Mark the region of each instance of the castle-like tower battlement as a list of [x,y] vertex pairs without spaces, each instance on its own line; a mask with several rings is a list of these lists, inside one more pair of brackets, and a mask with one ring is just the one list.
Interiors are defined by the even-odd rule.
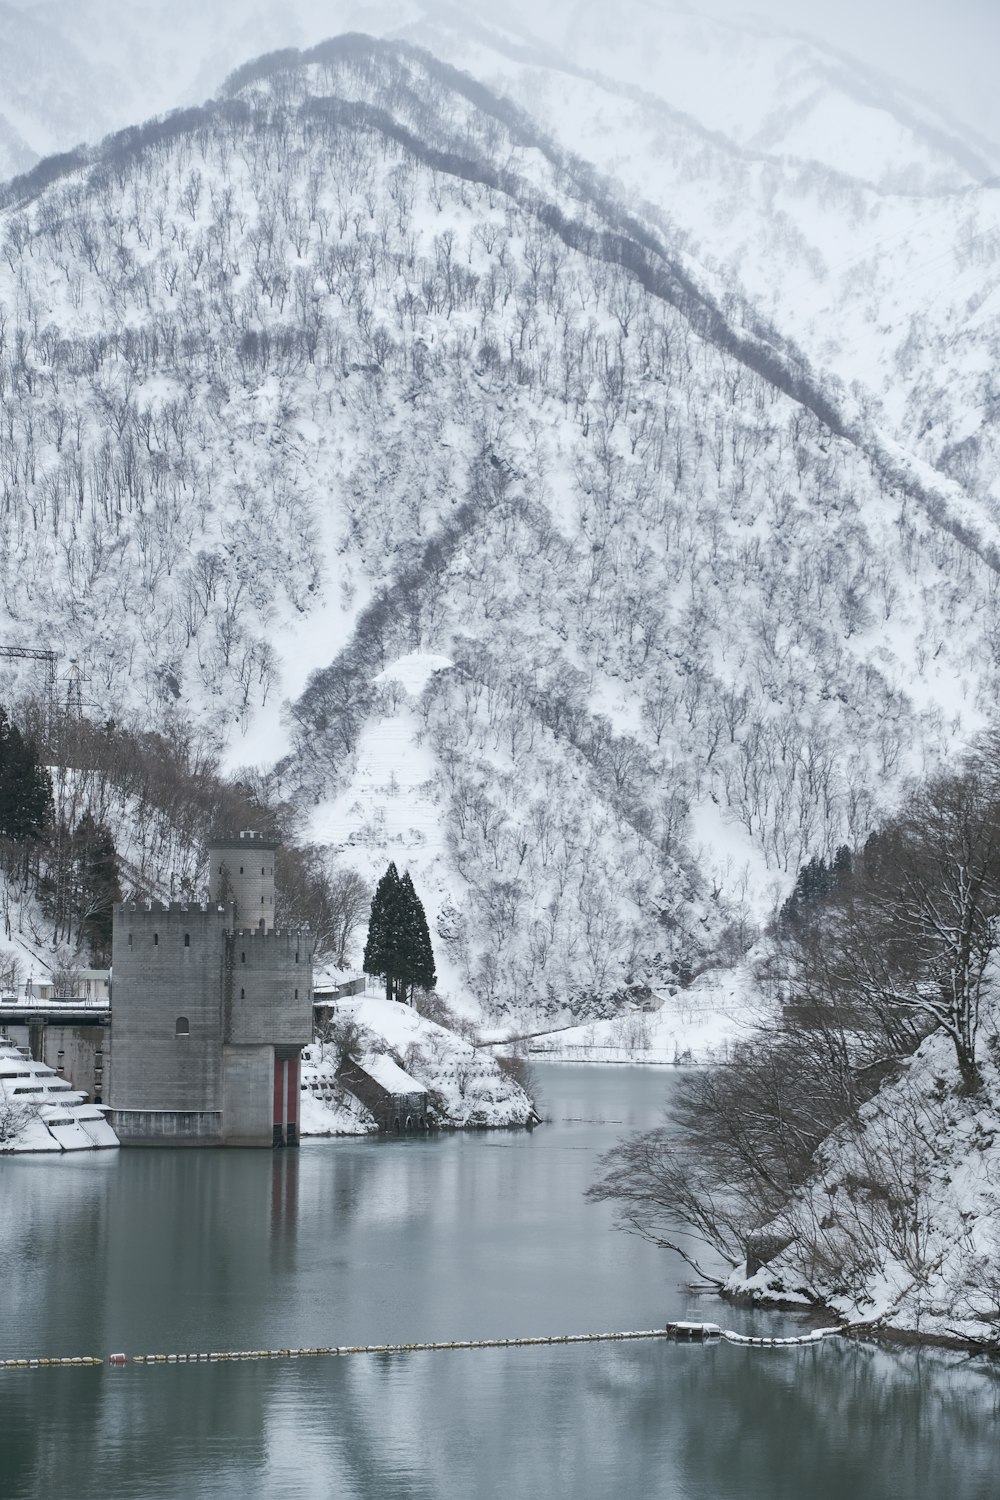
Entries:
[[140,902],[134,901],[120,903],[122,911],[142,914],[151,913],[178,914],[225,914],[227,909],[224,903],[208,902],[188,902],[176,901],[164,902],[150,901]]
[[267,930],[274,927],[275,892],[274,865],[278,842],[250,831],[245,831],[235,835],[216,835],[209,843],[209,882],[211,900],[234,907],[234,922],[244,927],[256,926]]
[[275,928],[268,930],[262,930],[258,928],[239,928],[233,929],[230,935],[234,939],[238,938],[265,944],[274,940],[293,941],[301,940],[304,945],[311,947],[313,939],[311,930],[308,926],[301,928]]

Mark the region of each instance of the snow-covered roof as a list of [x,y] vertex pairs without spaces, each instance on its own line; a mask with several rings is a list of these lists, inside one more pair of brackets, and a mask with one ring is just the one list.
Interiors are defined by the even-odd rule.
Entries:
[[426,1088],[408,1074],[386,1054],[381,1053],[365,1052],[357,1059],[359,1066],[383,1088],[392,1095],[418,1094],[427,1094]]
[[344,970],[329,966],[314,971],[313,990],[314,995],[336,990],[343,990],[348,986],[359,982],[364,983],[364,974],[354,970]]

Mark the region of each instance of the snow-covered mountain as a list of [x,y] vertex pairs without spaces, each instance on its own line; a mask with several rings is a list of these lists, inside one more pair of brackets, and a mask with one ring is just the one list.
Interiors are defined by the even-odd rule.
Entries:
[[299,0],[246,7],[232,0],[201,5],[142,0],[123,11],[117,0],[0,5],[0,175],[22,170],[36,157],[217,93],[230,69],[267,49],[310,45],[339,30],[410,38],[518,102],[563,146],[611,177],[721,296],[747,298],[784,336],[794,338],[823,377],[836,377],[894,438],[994,501],[997,320],[1000,255],[999,147],[971,126],[898,81],[814,39],[771,22],[704,15],[688,7],[634,0],[610,14],[598,4],[510,9],[505,27],[477,21],[467,9],[407,0],[352,4]]
[[193,0],[42,0],[9,0],[0,6],[3,114],[23,138],[23,149],[46,155],[165,110],[197,104],[216,92],[231,69],[272,49],[310,46],[338,32],[361,30],[377,36],[408,36],[459,62],[455,49],[465,49],[463,63],[478,74],[473,50],[483,42],[523,65],[549,64],[604,79],[667,104],[693,124],[761,157],[809,159],[856,178],[882,184],[896,176],[935,178],[954,185],[991,176],[1000,164],[995,144],[903,84],[803,33],[760,18],[727,19],[699,13],[686,4],[631,0],[612,11],[593,0],[544,8],[517,1],[504,8],[505,22],[476,20],[476,9],[417,0],[257,0],[251,8],[237,0],[198,4]]
[[528,46],[439,10],[406,33],[519,103],[562,145],[618,184],[635,210],[652,219],[697,277],[724,299],[745,300],[804,351],[817,371],[852,391],[876,424],[937,466],[997,501],[995,364],[1000,335],[1000,197],[997,147],[885,77],[802,37],[665,8],[643,24],[643,3],[607,22],[600,7],[580,7],[554,50]]
[[[936,763],[983,721],[995,694],[997,528],[991,506],[915,459],[740,300],[717,297],[718,279],[510,102],[411,45],[354,37],[239,71],[219,103],[116,138],[69,168],[47,168],[8,188],[0,222],[2,552],[0,574],[7,638],[43,641],[76,658],[84,695],[103,716],[137,708],[153,723],[192,718],[230,742],[232,760],[285,758],[282,778],[316,835],[345,848],[371,874],[390,856],[410,865],[427,896],[448,980],[488,1008],[609,1009],[630,982],[666,981],[743,950],[774,889],[809,853],[862,837],[902,776]],[[283,694],[298,699],[285,731],[275,712]],[[417,657],[417,680],[392,664]]]

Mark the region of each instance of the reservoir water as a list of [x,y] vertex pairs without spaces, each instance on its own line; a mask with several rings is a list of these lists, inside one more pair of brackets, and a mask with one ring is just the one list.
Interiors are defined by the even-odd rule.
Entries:
[[[984,1362],[937,1351],[891,1350],[833,1340],[814,1348],[782,1352],[645,1343],[217,1365],[0,1372],[0,1497],[111,1497],[337,1497],[341,1500],[473,1500],[478,1497],[669,1500],[1000,1500],[1000,1370]],[[448,1135],[410,1140],[309,1142],[297,1153],[132,1150],[56,1160],[0,1159],[0,1357],[198,1351],[639,1329],[686,1316],[772,1333],[800,1326],[790,1314],[733,1309],[688,1289],[690,1274],[679,1259],[611,1229],[610,1210],[583,1200],[599,1154],[626,1130],[654,1124],[676,1075],[660,1069],[552,1065],[538,1070],[547,1125],[533,1132]]]

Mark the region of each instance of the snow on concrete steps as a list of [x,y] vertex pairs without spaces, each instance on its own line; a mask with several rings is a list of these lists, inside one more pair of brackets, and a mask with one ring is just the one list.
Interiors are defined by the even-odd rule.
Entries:
[[75,1090],[47,1065],[29,1058],[11,1044],[0,1041],[0,1153],[53,1153],[118,1147],[118,1139],[100,1107],[87,1102],[85,1094]]

